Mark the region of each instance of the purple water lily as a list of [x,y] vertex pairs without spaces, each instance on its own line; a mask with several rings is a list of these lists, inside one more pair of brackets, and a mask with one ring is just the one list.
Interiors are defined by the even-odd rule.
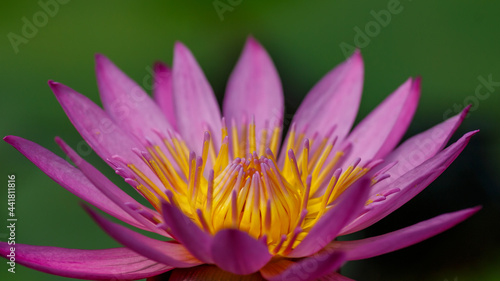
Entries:
[[[477,131],[469,132],[448,147],[444,147],[465,116],[468,109],[397,146],[411,121],[420,97],[420,78],[409,78],[351,131],[360,102],[364,75],[363,62],[359,51],[324,76],[306,97],[293,119],[287,135],[280,149],[284,109],[283,95],[279,76],[268,54],[255,39],[249,38],[228,83],[221,113],[210,85],[190,51],[181,43],[176,43],[172,69],[162,64],[155,65],[154,100],[104,56],[96,55],[97,80],[104,110],[82,95],[62,84],[50,81],[50,86],[72,123],[94,151],[148,201],[150,206],[140,204],[83,159],[60,138],[55,140],[76,167],[37,144],[15,136],[5,136],[5,141],[12,145],[56,182],[94,207],[134,227],[164,236],[163,240],[153,239],[109,220],[87,204],[83,207],[105,232],[122,244],[122,248],[86,250],[16,244],[16,261],[28,267],[51,274],[74,278],[97,280],[122,280],[147,278],[151,280],[351,280],[337,271],[347,261],[374,257],[415,244],[450,228],[474,214],[479,207],[448,213],[384,235],[351,241],[336,241],[336,237],[358,231],[372,225],[403,205],[426,187],[454,161]],[[1,241],[0,254],[6,258],[11,246]]]

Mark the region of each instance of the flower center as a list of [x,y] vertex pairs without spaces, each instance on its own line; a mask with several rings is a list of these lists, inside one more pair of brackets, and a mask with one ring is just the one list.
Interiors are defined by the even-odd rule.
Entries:
[[[281,130],[279,124],[270,129],[266,126],[260,132],[260,138],[256,137],[255,122],[238,126],[233,122],[229,131],[223,118],[222,135],[223,140],[217,154],[209,132],[205,132],[202,154],[198,156],[193,152],[189,153],[188,148],[179,136],[170,131],[168,136],[158,133],[164,144],[149,143],[146,147],[147,151],[134,150],[150,168],[157,178],[152,180],[134,165],[118,157],[113,158],[126,165],[116,170],[151,203],[157,211],[161,212],[161,199],[174,204],[187,216],[207,232],[213,234],[224,228],[237,228],[262,241],[267,244],[270,252],[275,255],[285,255],[298,245],[327,210],[335,205],[334,200],[351,185],[369,171],[373,164],[360,166],[360,158],[343,170],[339,168],[344,152],[340,150],[332,153],[337,138],[331,138],[331,133],[321,138],[316,135],[309,139],[302,133],[297,133],[293,124],[286,142],[286,156],[279,162],[276,157]],[[207,162],[211,168],[207,170]]]

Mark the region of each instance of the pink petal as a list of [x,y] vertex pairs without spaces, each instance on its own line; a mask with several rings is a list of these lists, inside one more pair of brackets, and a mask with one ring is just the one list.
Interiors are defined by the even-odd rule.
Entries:
[[349,157],[343,162],[348,164],[358,157],[365,161],[382,158],[396,146],[406,130],[412,118],[417,106],[420,93],[420,79],[414,80],[410,78],[376,108],[354,128],[350,135],[346,138],[346,143],[352,143],[352,150]]
[[221,117],[218,105],[211,87],[191,52],[182,43],[177,42],[174,49],[173,74],[173,93],[177,126],[182,136],[187,143],[190,149],[200,155],[204,136],[204,132],[210,129],[214,144],[217,150],[221,142]]
[[189,218],[185,215],[177,208],[168,203],[163,202],[162,206],[164,221],[174,239],[181,243],[194,256],[205,263],[214,263],[211,254],[211,249],[213,237],[202,230]]
[[170,125],[177,131],[174,106],[172,86],[172,72],[170,68],[166,65],[160,62],[157,62],[154,67],[154,80],[153,95],[156,102],[166,117]]
[[[171,281],[263,281],[262,277],[257,273],[249,275],[241,276],[243,275],[236,275],[220,269],[215,266],[203,265],[194,268],[182,269],[177,269],[173,270],[168,280]],[[166,279],[157,278],[159,279],[151,278],[147,281],[161,281]]]
[[419,193],[433,181],[455,160],[465,147],[472,136],[479,131],[474,131],[466,134],[456,142],[436,155],[415,168],[411,170],[387,186],[387,190],[399,188],[400,191],[388,196],[385,200],[377,203],[368,211],[348,225],[342,230],[341,235],[352,233],[365,228],[375,223],[403,205]]
[[339,269],[345,260],[345,253],[337,251],[332,251],[326,252],[305,258],[296,262],[286,261],[288,260],[282,260],[274,263],[272,262],[262,269],[261,272],[262,276],[267,280],[272,281],[280,281],[295,280],[299,281],[318,280],[318,279],[334,272]]
[[144,226],[143,229],[168,237],[167,233],[155,227],[157,226],[125,204],[131,202],[149,213],[158,220],[160,220],[156,213],[145,207],[133,200],[128,200],[127,196],[124,196],[124,192],[115,185],[94,167],[84,160],[62,140],[56,137],[56,143],[60,146],[63,151],[80,170],[94,185],[98,189],[114,203]]
[[459,114],[431,128],[426,131],[414,136],[407,140],[386,157],[384,161],[387,163],[397,162],[397,164],[386,173],[390,175],[390,177],[379,184],[373,185],[372,194],[378,193],[399,177],[438,153],[444,147],[465,117],[470,107],[468,107]]
[[364,73],[364,63],[358,49],[350,58],[325,75],[312,89],[308,94],[298,109],[293,119],[292,123],[296,123],[297,131],[301,132],[306,128],[306,136],[311,136],[316,132],[321,134],[335,125],[337,126],[334,133],[341,142],[350,130],[355,120],[361,98]]
[[[42,246],[36,246],[20,244],[15,244],[15,259],[16,263],[21,264],[30,268],[47,273],[65,277],[92,280],[113,280],[141,279],[157,275],[172,269],[173,268],[148,259],[126,248],[118,248],[99,250],[84,250]],[[12,247],[5,242],[0,242],[0,255],[9,259],[10,249]]]
[[312,228],[309,233],[301,242],[288,256],[291,257],[302,257],[311,255],[319,251],[334,239],[336,238],[341,229],[359,215],[362,210],[365,203],[368,198],[370,180],[367,178],[363,178],[350,187],[336,200],[337,204],[333,206],[330,210],[326,212]]
[[267,248],[262,242],[256,240],[246,233],[236,229],[227,229],[219,231],[215,236],[212,246],[212,256],[217,266],[224,270],[235,274],[244,275],[256,272],[266,264],[272,257]]
[[347,254],[347,260],[357,260],[364,259],[380,255],[401,249],[425,240],[446,230],[456,225],[479,211],[481,207],[476,207],[455,212],[443,214],[436,217],[399,230],[382,235],[364,239],[352,241],[335,241],[328,246],[328,249],[342,251]]
[[266,120],[273,124],[277,121],[281,121],[283,117],[284,107],[284,100],[282,88],[279,76],[270,57],[266,51],[253,37],[249,37],[240,58],[229,79],[226,90],[226,94],[224,98],[223,109],[224,117],[230,122],[234,118],[238,125],[242,123],[243,119],[250,120],[254,116],[257,132],[264,128]]
[[138,139],[143,141],[147,138],[154,140],[161,145],[162,141],[153,130],[155,129],[165,133],[172,129],[164,115],[156,104],[142,88],[125,74],[105,56],[98,54],[96,57],[96,72],[100,95],[104,108],[111,118],[122,128],[126,131],[132,134]]
[[90,208],[86,206],[83,206],[89,214],[103,230],[120,243],[130,249],[147,258],[166,265],[176,267],[191,267],[202,264],[201,262],[197,260],[180,244],[170,241],[161,241],[147,237],[118,224],[112,222],[106,219]]
[[125,132],[118,126],[114,122],[102,109],[87,98],[68,87],[59,83],[49,81],[50,86],[70,120],[78,131],[91,147],[102,159],[111,159],[113,155],[118,155],[134,164],[139,169],[145,173],[149,178],[158,183],[156,177],[150,172],[150,168],[132,151],[132,148],[142,148],[142,145],[131,138],[129,134]]
[[[75,195],[86,201],[107,213],[131,225],[144,229],[145,227],[113,202],[89,181],[81,171],[75,168],[63,159],[35,143],[16,136],[8,136],[3,139],[15,148],[31,161],[54,181]],[[123,192],[115,190],[121,201],[128,202],[133,202],[139,204],[134,199]]]

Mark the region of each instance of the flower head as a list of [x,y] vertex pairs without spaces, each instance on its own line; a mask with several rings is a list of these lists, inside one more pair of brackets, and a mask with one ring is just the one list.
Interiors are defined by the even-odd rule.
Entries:
[[[351,131],[360,101],[363,79],[363,62],[359,51],[324,77],[309,93],[295,115],[280,149],[284,109],[283,95],[278,74],[267,53],[255,39],[250,37],[228,83],[221,114],[210,86],[190,51],[180,43],[176,43],[172,70],[159,62],[155,67],[154,100],[104,56],[96,55],[97,79],[104,110],[79,93],[59,83],[49,81],[50,86],[73,124],[87,142],[126,182],[149,202],[150,208],[134,200],[83,159],[60,138],[55,140],[77,168],[36,144],[18,137],[9,136],[5,139],[58,183],[92,205],[132,226],[162,235],[167,241],[153,239],[110,221],[86,205],[84,206],[97,224],[125,247],[105,250],[79,250],[23,245],[18,245],[17,261],[34,269],[63,276],[88,279],[136,279],[153,277],[170,271],[170,280],[198,280],[247,278],[251,280],[317,280],[343,280],[337,269],[346,261],[373,257],[414,244],[454,226],[478,210],[473,208],[443,215],[385,235],[352,241],[336,241],[336,237],[366,228],[394,211],[421,191],[446,169],[465,147],[474,132],[468,133],[447,148],[443,148],[466,114],[467,110],[408,140],[397,147],[415,112],[420,93],[420,78],[410,78]],[[1,242],[0,254],[8,256],[9,245]]]

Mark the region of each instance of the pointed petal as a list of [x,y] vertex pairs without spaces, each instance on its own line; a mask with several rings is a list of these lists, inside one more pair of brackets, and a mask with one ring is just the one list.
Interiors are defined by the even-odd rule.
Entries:
[[158,105],[166,117],[170,125],[176,130],[177,130],[175,115],[174,106],[172,84],[172,72],[170,68],[166,65],[160,62],[157,62],[154,67],[154,81],[153,94],[155,101]]
[[[112,201],[89,181],[81,171],[75,168],[66,161],[48,150],[31,141],[15,136],[7,136],[3,139],[15,148],[38,167],[54,181],[72,193],[82,199],[109,214],[131,225],[144,229],[144,226],[124,211]],[[125,193],[121,192],[118,196],[125,202],[137,202]]]
[[166,265],[174,267],[191,267],[202,264],[201,262],[196,259],[180,244],[170,241],[161,241],[147,237],[118,224],[112,222],[106,219],[90,208],[84,205],[85,209],[98,225],[109,235],[126,247],[147,258]]
[[379,150],[375,157],[384,157],[392,151],[400,141],[409,126],[417,108],[420,97],[421,89],[421,79],[422,78],[418,77],[412,80],[410,92],[408,97],[403,105],[399,115],[395,121],[393,127],[391,131],[387,137],[383,145]]
[[142,142],[147,138],[158,141],[156,143],[162,143],[158,136],[153,130],[154,129],[164,133],[172,129],[164,115],[156,104],[142,88],[125,74],[105,56],[98,54],[96,57],[96,71],[98,86],[102,103],[109,116],[122,128],[133,135]]
[[[65,277],[92,280],[113,280],[141,279],[157,275],[172,269],[173,268],[148,259],[126,248],[118,248],[99,250],[84,250],[42,246],[36,246],[20,244],[16,244],[15,258],[17,263],[42,272]],[[0,255],[7,258],[10,253],[10,246],[5,242],[0,242]]]
[[369,178],[363,178],[350,187],[335,201],[339,202],[323,215],[297,247],[287,256],[292,257],[302,257],[311,255],[319,251],[334,239],[336,238],[341,229],[359,215],[362,210],[365,203],[368,198],[369,186]]
[[345,260],[345,253],[338,251],[324,251],[326,252],[305,258],[296,262],[285,260],[281,260],[276,262],[272,262],[267,265],[260,271],[262,275],[266,280],[273,281],[300,280],[300,281],[317,280],[335,271],[339,269]]
[[[229,281],[263,281],[262,277],[257,273],[249,275],[241,276],[243,275],[236,275],[220,269],[215,266],[204,265],[193,268],[181,269],[177,269],[173,270],[168,280],[171,281],[222,281],[220,280]],[[157,279],[151,278],[147,281],[153,281],[157,280],[160,281],[166,279]]]
[[328,130],[334,125],[336,125],[335,134],[341,142],[350,130],[354,122],[360,103],[363,83],[364,71],[364,63],[358,49],[349,59],[336,67],[322,78],[312,89],[308,94],[298,109],[293,119],[292,123],[296,123],[298,132],[302,132],[307,126],[306,135],[311,136],[316,132],[321,134]]
[[98,155],[103,159],[111,159],[113,155],[118,155],[127,160],[135,164],[137,168],[146,173],[152,179],[156,178],[148,171],[150,170],[137,155],[133,153],[132,148],[142,148],[142,145],[131,138],[129,134],[125,132],[118,126],[114,122],[102,109],[87,98],[68,87],[59,83],[49,81],[50,86],[64,110],[75,127],[85,140]]
[[376,194],[387,187],[392,182],[407,172],[435,155],[442,150],[465,117],[470,107],[468,107],[459,114],[407,140],[386,157],[384,161],[387,163],[397,162],[397,164],[386,173],[390,175],[390,177],[379,184],[374,185],[372,189],[372,194]]
[[212,245],[213,237],[202,230],[192,221],[177,208],[168,203],[163,202],[162,206],[164,221],[170,232],[176,241],[180,242],[194,256],[205,263],[213,263],[213,261],[210,250]]
[[367,227],[377,222],[403,205],[423,190],[443,172],[458,156],[463,150],[472,136],[479,131],[473,131],[466,134],[456,142],[436,155],[415,168],[411,170],[387,186],[387,190],[399,188],[401,190],[389,196],[383,201],[377,203],[372,206],[368,205],[369,210],[344,228],[341,232],[341,235],[349,234]]
[[266,264],[271,259],[271,255],[268,250],[267,246],[251,237],[249,234],[235,229],[226,229],[218,232],[215,236],[211,251],[214,261],[218,267],[224,270],[235,274],[244,275],[256,272]]
[[352,241],[335,241],[328,246],[328,249],[343,251],[347,254],[347,260],[357,260],[369,258],[398,250],[420,242],[440,233],[454,226],[473,215],[475,213],[480,210],[480,207],[475,207],[441,215],[436,217],[399,230],[382,235],[364,239]]
[[349,156],[345,159],[344,163],[350,163],[355,159],[359,157],[365,161],[382,158],[396,146],[406,130],[412,118],[417,106],[420,93],[420,79],[414,80],[410,78],[393,93],[387,98],[356,126],[346,140],[346,143],[352,143],[352,151]]
[[124,194],[124,192],[115,185],[94,167],[84,160],[61,139],[56,138],[56,143],[60,146],[63,151],[80,170],[94,186],[118,206],[136,220],[143,225],[143,229],[160,234],[164,236],[169,237],[167,233],[159,229],[157,229],[155,224],[130,208],[130,207],[125,204],[130,202],[149,212],[155,218],[159,219],[156,213],[140,204],[133,199],[129,200],[128,195]]
[[224,98],[223,109],[224,117],[229,121],[236,120],[237,124],[241,124],[243,119],[249,120],[254,116],[257,132],[264,128],[265,121],[269,121],[272,125],[276,121],[281,121],[283,117],[284,107],[284,101],[283,92],[279,76],[271,59],[266,51],[253,37],[249,37],[238,62],[229,79],[226,90],[226,94]]
[[191,52],[182,43],[177,42],[174,49],[173,74],[173,93],[177,126],[182,136],[190,148],[200,155],[202,145],[205,131],[209,128],[216,148],[221,144],[221,117],[218,105],[211,87],[197,62]]

